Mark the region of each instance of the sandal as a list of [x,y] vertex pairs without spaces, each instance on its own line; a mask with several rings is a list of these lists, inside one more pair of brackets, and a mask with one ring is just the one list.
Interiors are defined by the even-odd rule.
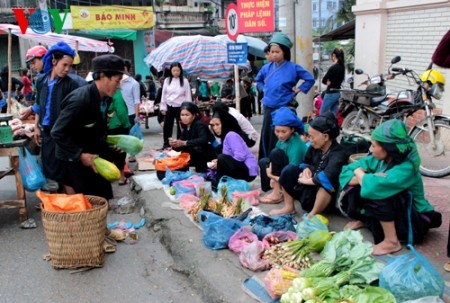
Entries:
[[107,237],[105,237],[105,239],[103,243],[103,249],[105,253],[114,253],[116,251],[116,247],[117,243],[114,239]]
[[119,186],[123,186],[128,184],[128,180],[126,179],[123,181],[119,181],[118,184]]

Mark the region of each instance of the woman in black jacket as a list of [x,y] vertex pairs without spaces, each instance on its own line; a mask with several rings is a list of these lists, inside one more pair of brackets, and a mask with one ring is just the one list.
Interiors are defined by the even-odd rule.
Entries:
[[181,104],[180,116],[181,128],[182,130],[180,139],[174,140],[169,140],[169,145],[174,149],[178,151],[184,151],[190,153],[190,166],[195,168],[197,172],[207,172],[207,162],[217,157],[216,156],[212,144],[215,140],[207,125],[200,121],[201,114],[199,108],[193,102],[185,102]]
[[327,72],[324,76],[322,80],[323,84],[327,85],[327,87],[323,101],[320,111],[320,115],[322,115],[329,111],[331,111],[337,118],[340,93],[339,91],[333,91],[332,89],[341,89],[341,84],[345,78],[344,51],[341,49],[336,48],[332,53],[331,57],[334,64],[329,68]]

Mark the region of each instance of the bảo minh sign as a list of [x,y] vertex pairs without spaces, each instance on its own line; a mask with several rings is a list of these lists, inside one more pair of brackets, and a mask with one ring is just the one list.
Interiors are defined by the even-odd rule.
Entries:
[[239,24],[239,33],[264,32],[273,32],[275,28],[274,15],[274,0],[238,0],[237,5],[238,16]]
[[153,8],[149,6],[132,7],[128,6],[69,6],[72,14],[72,21],[73,29],[116,29],[120,28],[141,29],[145,29],[152,28],[155,24],[154,19]]

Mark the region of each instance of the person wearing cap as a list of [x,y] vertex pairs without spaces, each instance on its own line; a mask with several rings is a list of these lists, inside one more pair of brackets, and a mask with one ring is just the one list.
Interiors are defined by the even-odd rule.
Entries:
[[30,65],[30,66],[35,72],[39,74],[43,69],[44,63],[42,59],[47,52],[47,50],[44,46],[40,45],[37,45],[27,50],[26,57],[26,63]]
[[[261,101],[263,105],[264,114],[259,151],[259,158],[269,157],[270,152],[275,146],[277,139],[272,129],[272,118],[271,113],[278,108],[292,104],[296,104],[295,97],[300,92],[306,94],[312,88],[315,83],[313,76],[301,66],[290,61],[291,58],[290,49],[293,45],[288,36],[280,32],[275,32],[269,43],[271,55],[271,62],[263,66],[255,79],[259,90],[264,90],[264,96]],[[301,80],[303,81],[298,87],[297,84]]]
[[308,130],[310,138],[311,145],[308,149],[303,161],[299,166],[291,165],[286,166],[282,171],[279,180],[283,193],[284,207],[280,209],[275,209],[270,212],[271,215],[277,215],[289,213],[295,213],[294,199],[300,201],[301,207],[307,212],[309,212],[308,217],[314,216],[334,207],[333,201],[339,188],[339,175],[343,166],[347,163],[348,157],[347,153],[336,140],[340,132],[336,117],[330,112],[317,117],[311,122]]
[[[36,87],[37,79],[44,74],[43,70],[44,66],[43,56],[47,53],[47,48],[41,45],[37,45],[27,50],[25,62],[29,65],[32,71],[36,72],[36,74],[33,78],[33,85],[36,91]],[[79,87],[87,84],[87,81],[81,77],[75,72],[74,67],[75,63],[79,65],[79,56],[75,53],[74,59],[71,70],[69,71],[68,76],[77,82]],[[20,119],[24,120],[28,118],[32,113],[39,114],[39,106],[36,104],[34,104],[21,111]]]
[[99,196],[108,200],[113,197],[111,184],[97,173],[93,161],[97,156],[110,161],[114,161],[117,150],[110,148],[105,140],[107,132],[107,110],[112,97],[120,87],[122,77],[126,72],[123,59],[115,55],[102,55],[92,59],[92,73],[93,81],[88,85],[82,86],[69,94],[62,100],[60,113],[51,132],[52,137],[56,143],[56,158],[64,162],[65,168],[65,177],[70,183],[76,193]]
[[38,111],[35,116],[35,123],[34,138],[35,142],[41,149],[41,157],[44,176],[48,179],[53,180],[64,186],[64,191],[69,194],[73,192],[69,184],[64,179],[64,174],[63,163],[55,158],[55,154],[56,144],[50,134],[56,120],[60,113],[61,101],[70,93],[78,87],[78,83],[68,76],[76,52],[67,44],[63,42],[59,42],[51,47],[47,52],[42,59],[43,63],[43,74],[38,79],[36,83],[36,104],[38,107]]
[[278,139],[276,146],[270,153],[270,157],[259,160],[261,180],[261,187],[262,191],[266,192],[273,188],[273,191],[260,198],[260,203],[271,204],[276,204],[283,201],[283,197],[280,185],[278,181],[283,168],[288,165],[298,166],[303,160],[307,150],[307,146],[300,137],[304,132],[304,126],[302,121],[288,107],[282,107],[272,113],[273,126],[273,130]]
[[[37,74],[31,79],[33,79],[32,83],[35,91],[36,89],[36,83],[38,77],[43,75],[43,69],[44,63],[42,59],[47,52],[47,48],[41,45],[37,45],[27,50],[25,62],[30,66],[31,70]],[[35,113],[39,113],[39,107],[36,103],[32,105],[21,111],[20,115],[20,119],[24,120],[28,118],[31,114]]]
[[[425,197],[423,181],[419,171],[420,159],[415,143],[408,135],[406,126],[403,122],[393,118],[381,124],[371,134],[371,155],[343,167],[340,177],[340,183],[348,198],[348,203],[345,211],[353,220],[343,228],[356,229],[367,226],[372,233],[374,238],[373,255],[383,255],[396,252],[401,249],[400,240],[408,241],[409,220],[412,225],[413,244],[421,242],[429,228],[439,227],[442,222],[442,215],[434,210]],[[411,217],[408,219],[408,211],[411,211]],[[410,204],[412,209],[407,210]]]

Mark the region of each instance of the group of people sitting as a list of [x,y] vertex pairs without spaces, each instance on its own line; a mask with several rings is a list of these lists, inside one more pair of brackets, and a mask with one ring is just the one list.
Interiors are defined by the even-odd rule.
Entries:
[[258,160],[250,150],[246,135],[242,130],[237,121],[220,102],[214,106],[212,118],[208,126],[200,121],[200,112],[193,102],[184,102],[181,107],[180,117],[182,129],[180,138],[169,143],[174,150],[189,152],[191,159],[190,166],[194,166],[197,172],[206,172],[208,168],[216,170],[216,176],[212,181],[212,189],[217,188],[218,182],[223,175],[251,182],[260,174],[262,191],[268,192],[259,198],[261,203],[274,204],[284,203],[283,207],[271,210],[270,215],[290,214],[296,212],[295,200],[299,201],[302,209],[308,213],[308,217],[335,210],[335,203],[340,188],[346,193],[342,208],[352,220],[344,227],[352,229],[368,227],[374,236],[374,255],[382,255],[395,252],[401,249],[400,241],[408,240],[408,223],[412,223],[412,233],[414,242],[421,242],[428,229],[440,226],[442,219],[425,198],[423,183],[419,171],[420,159],[413,140],[407,135],[405,124],[397,120],[387,121],[374,130],[371,142],[370,155],[348,165],[349,153],[337,140],[340,132],[336,117],[330,111],[318,116],[306,127],[293,111],[287,107],[282,107],[272,112],[272,128],[278,140],[269,157]]

